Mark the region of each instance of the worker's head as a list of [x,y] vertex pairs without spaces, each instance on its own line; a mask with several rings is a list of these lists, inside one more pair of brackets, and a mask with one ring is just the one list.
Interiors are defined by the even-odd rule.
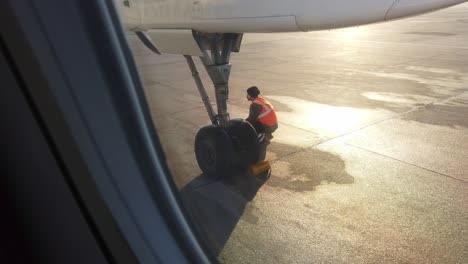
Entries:
[[252,101],[254,100],[259,96],[260,92],[258,88],[259,87],[253,86],[247,89],[247,100]]

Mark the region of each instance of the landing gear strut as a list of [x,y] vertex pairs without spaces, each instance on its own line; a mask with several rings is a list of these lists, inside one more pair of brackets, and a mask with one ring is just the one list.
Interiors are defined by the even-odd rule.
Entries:
[[229,92],[228,86],[231,67],[229,62],[231,51],[238,52],[243,34],[210,34],[194,33],[194,36],[202,51],[202,55],[200,59],[210,78],[214,86],[216,99],[217,113],[215,113],[198,72],[195,64],[191,56],[185,56],[186,59],[212,124],[200,129],[195,138],[195,152],[198,164],[205,175],[212,178],[229,177],[234,172],[240,170],[247,170],[248,166],[254,164],[259,161],[260,151],[260,146],[255,129],[247,122],[240,119],[235,119],[231,120],[227,108],[227,103]]

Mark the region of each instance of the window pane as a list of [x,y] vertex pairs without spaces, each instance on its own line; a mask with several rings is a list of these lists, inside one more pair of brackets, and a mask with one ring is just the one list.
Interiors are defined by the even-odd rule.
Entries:
[[[224,263],[300,263],[421,262],[453,263],[466,261],[468,184],[468,118],[468,67],[467,52],[468,30],[466,16],[468,5],[464,4],[446,10],[395,22],[339,30],[302,33],[244,34],[240,51],[232,53],[227,106],[231,119],[248,117],[252,102],[247,100],[247,87],[258,86],[260,93],[275,109],[279,125],[267,147],[266,158],[271,167],[271,177],[264,173],[254,176],[234,166],[232,176],[207,177],[202,173],[195,152],[195,138],[200,129],[212,123],[186,60],[182,55],[158,55],[149,49],[134,32],[128,31],[128,38],[143,82],[148,103],[175,182],[179,189],[189,213],[210,249]],[[216,98],[212,80],[198,57],[193,56],[207,93],[216,112]],[[231,143],[227,144],[223,135],[210,132],[214,149],[223,143],[225,152],[235,151],[241,144],[228,133]],[[208,153],[203,156],[205,160],[218,159]]]

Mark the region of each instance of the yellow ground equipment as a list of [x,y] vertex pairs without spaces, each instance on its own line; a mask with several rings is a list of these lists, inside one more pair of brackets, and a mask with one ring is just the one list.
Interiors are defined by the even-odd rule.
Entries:
[[256,164],[250,166],[248,170],[250,176],[257,176],[263,173],[267,173],[271,168],[270,163],[267,161],[263,161]]

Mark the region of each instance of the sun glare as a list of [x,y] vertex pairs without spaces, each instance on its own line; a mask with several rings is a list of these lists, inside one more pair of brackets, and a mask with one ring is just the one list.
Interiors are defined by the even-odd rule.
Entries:
[[349,107],[343,107],[327,105],[287,96],[268,96],[273,100],[277,101],[288,106],[292,111],[282,111],[278,109],[279,118],[286,123],[312,131],[318,131],[327,135],[335,135],[344,133],[357,127],[372,114],[372,113],[366,110]]

